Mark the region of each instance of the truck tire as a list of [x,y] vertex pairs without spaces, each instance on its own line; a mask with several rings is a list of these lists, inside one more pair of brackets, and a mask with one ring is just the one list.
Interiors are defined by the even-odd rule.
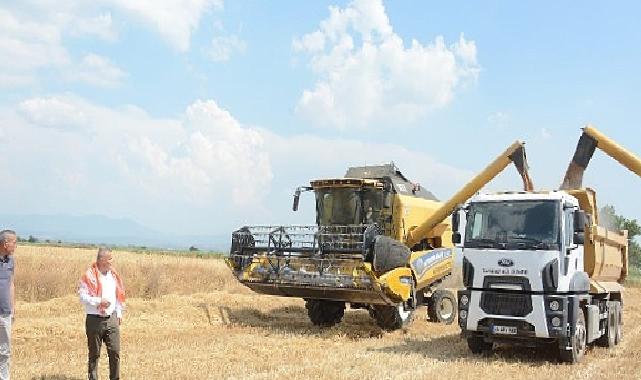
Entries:
[[329,327],[333,326],[341,321],[344,315],[345,307],[345,303],[341,301],[337,301],[314,299],[307,299],[305,307],[306,307],[309,319],[314,325],[322,327]]
[[400,303],[398,306],[390,305],[376,305],[372,306],[372,313],[377,325],[382,329],[388,331],[393,331],[408,326],[411,321],[414,310],[407,308],[404,303]]
[[443,323],[448,325],[454,322],[456,318],[457,303],[456,298],[451,291],[440,289],[441,290],[436,290],[428,300],[428,319],[433,322]]
[[491,352],[493,348],[493,342],[486,342],[483,337],[477,336],[472,337],[468,337],[467,340],[468,347],[473,354],[479,354]]
[[610,348],[614,347],[616,343],[617,321],[617,312],[613,302],[607,301],[607,318],[606,325],[605,334],[598,339],[596,343],[600,346]]
[[583,359],[586,350],[587,336],[585,317],[583,309],[579,308],[577,312],[577,319],[575,325],[574,335],[570,338],[571,340],[572,350],[565,350],[565,347],[559,347],[559,358],[562,362],[574,364],[579,362]]
[[399,241],[383,235],[379,235],[375,239],[373,247],[373,267],[376,272],[386,272],[396,268],[408,266],[411,252],[404,244]]
[[616,325],[615,340],[615,344],[618,345],[623,339],[623,313],[622,306],[620,301],[615,301],[616,307],[615,306],[616,314]]

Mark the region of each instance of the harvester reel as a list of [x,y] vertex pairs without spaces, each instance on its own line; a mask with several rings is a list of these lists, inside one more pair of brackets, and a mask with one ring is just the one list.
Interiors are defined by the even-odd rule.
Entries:
[[269,233],[269,237],[270,245],[274,248],[285,248],[292,247],[292,242],[291,238],[282,226]]

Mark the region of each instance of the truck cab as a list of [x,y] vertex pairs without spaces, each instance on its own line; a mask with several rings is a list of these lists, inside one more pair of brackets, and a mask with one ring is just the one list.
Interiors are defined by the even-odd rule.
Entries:
[[[458,294],[459,324],[471,351],[475,353],[491,350],[494,343],[504,343],[531,346],[548,343],[558,348],[561,360],[573,363],[580,360],[588,343],[597,342],[615,344],[621,321],[621,282],[627,267],[627,243],[625,234],[605,230],[593,224],[595,216],[584,211],[588,204],[593,209],[595,204],[593,191],[583,189],[575,191],[517,192],[477,195],[464,206],[466,221],[463,234],[455,233],[453,241],[462,243],[462,273],[464,288]],[[598,268],[593,264],[596,260],[602,264]]]

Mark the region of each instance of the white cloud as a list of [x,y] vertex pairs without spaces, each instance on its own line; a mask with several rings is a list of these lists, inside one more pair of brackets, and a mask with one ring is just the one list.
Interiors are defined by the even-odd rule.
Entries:
[[[54,1],[26,0],[0,4],[0,56],[10,58],[0,60],[0,88],[9,88],[35,84],[43,71],[49,70],[56,74],[80,71],[77,75],[62,75],[67,78],[81,81],[87,84],[108,87],[118,83],[123,76],[121,70],[110,65],[103,58],[101,63],[93,56],[84,52],[80,54],[83,58],[81,62],[75,62],[66,45],[66,39],[70,37],[90,37],[113,43],[120,37],[116,25],[121,25],[132,19],[146,24],[176,50],[183,52],[189,49],[192,34],[199,24],[202,17],[209,11],[223,9],[223,0],[169,0],[160,2],[149,0],[132,1],[126,0],[102,0],[91,2],[76,0],[62,2]],[[119,24],[113,20],[117,17],[124,18]],[[100,75],[95,79],[90,78],[93,73]],[[238,49],[240,44],[229,45]]]
[[[62,147],[76,143],[82,148],[73,150],[75,155],[83,155],[77,160],[88,163],[88,167],[72,168],[64,171],[66,178],[89,177],[87,183],[102,182],[101,177],[106,173],[94,172],[90,168],[97,166],[101,154],[108,162],[99,165],[106,165],[111,176],[120,177],[121,185],[129,191],[137,191],[152,196],[159,201],[178,200],[194,205],[211,205],[215,199],[232,199],[234,205],[243,206],[255,204],[268,187],[272,177],[269,157],[264,148],[264,143],[260,133],[241,124],[213,101],[197,101],[187,108],[183,119],[171,120],[154,119],[136,107],[113,109],[94,105],[70,94],[23,100],[17,107],[17,114],[24,129],[30,130],[39,129],[47,136],[29,143],[35,147],[48,144]],[[20,155],[30,154],[34,159],[49,163],[36,148],[31,152],[23,151]],[[69,152],[63,149],[55,155],[59,158],[66,156]],[[17,139],[26,135],[19,129],[15,129]],[[51,134],[55,135],[56,144],[51,144]]]
[[0,56],[5,57],[0,62],[0,71],[2,75],[0,79],[0,87],[13,87],[33,83],[35,79],[35,70],[45,67],[59,67],[68,64],[70,59],[66,50],[61,45],[61,37],[59,29],[56,25],[48,22],[39,22],[35,20],[20,16],[0,7]]
[[93,104],[72,94],[25,99],[12,110],[0,108],[0,138],[7,167],[20,167],[10,188],[2,192],[8,203],[21,208],[4,212],[100,214],[132,217],[160,230],[179,229],[199,233],[208,228],[211,233],[235,227],[244,223],[313,223],[313,205],[297,214],[291,212],[291,191],[312,178],[342,176],[348,166],[394,161],[411,178],[444,198],[469,177],[467,172],[441,163],[427,154],[409,150],[399,145],[370,143],[353,140],[331,139],[305,135],[283,136],[266,130],[245,125],[212,100],[193,102],[179,118],[159,119],[134,106],[111,108]]
[[86,18],[80,18],[71,26],[74,34],[83,35],[95,36],[105,41],[114,42],[118,39],[118,32],[115,27],[112,20],[112,15],[110,11],[94,16],[90,16]]
[[24,118],[35,125],[48,128],[52,128],[64,130],[81,128],[90,122],[85,109],[85,105],[78,102],[70,101],[69,97],[50,97],[48,98],[34,98],[23,101],[17,106],[18,110]]
[[510,120],[510,114],[504,111],[496,111],[488,116],[488,122],[493,126],[500,128],[505,128],[508,124]]
[[311,68],[317,76],[317,81],[313,88],[304,91],[297,105],[297,111],[302,117],[319,126],[331,126],[341,128],[363,128],[373,124],[392,123],[396,125],[414,122],[429,111],[443,107],[451,102],[457,89],[469,81],[475,82],[480,69],[477,62],[475,42],[464,39],[462,33],[457,43],[447,46],[442,36],[425,45],[414,39],[406,48],[404,41],[394,32],[380,0],[355,0],[344,9],[330,6],[330,17],[321,22],[319,29],[293,41],[293,49],[309,54]]
[[88,54],[83,57],[81,61],[67,72],[66,76],[69,80],[81,82],[99,87],[114,87],[119,86],[126,75],[125,72],[114,65],[108,58],[93,54]]
[[210,10],[219,10],[223,8],[223,0],[165,0],[161,2],[150,0],[140,0],[136,1],[124,0],[109,0],[108,2],[119,8],[128,12],[149,25],[177,50],[182,51],[187,51],[190,46],[191,33],[195,30],[198,25],[203,14]]
[[205,49],[205,53],[213,62],[221,62],[230,60],[233,53],[244,53],[246,49],[246,42],[242,40],[236,35],[230,35],[228,36],[218,36],[213,38],[209,47]]
[[546,140],[551,138],[552,136],[550,132],[547,128],[541,128],[540,130],[540,134],[543,139]]

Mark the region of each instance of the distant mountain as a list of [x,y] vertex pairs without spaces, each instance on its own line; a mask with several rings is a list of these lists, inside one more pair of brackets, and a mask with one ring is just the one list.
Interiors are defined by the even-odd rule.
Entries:
[[193,245],[201,249],[224,251],[228,249],[230,239],[229,235],[173,235],[153,230],[127,218],[113,218],[101,215],[86,215],[82,216],[66,215],[0,215],[0,228],[7,228],[14,229],[20,237],[25,238],[31,235],[41,240],[45,240],[115,245],[134,245],[160,248],[185,249]]

